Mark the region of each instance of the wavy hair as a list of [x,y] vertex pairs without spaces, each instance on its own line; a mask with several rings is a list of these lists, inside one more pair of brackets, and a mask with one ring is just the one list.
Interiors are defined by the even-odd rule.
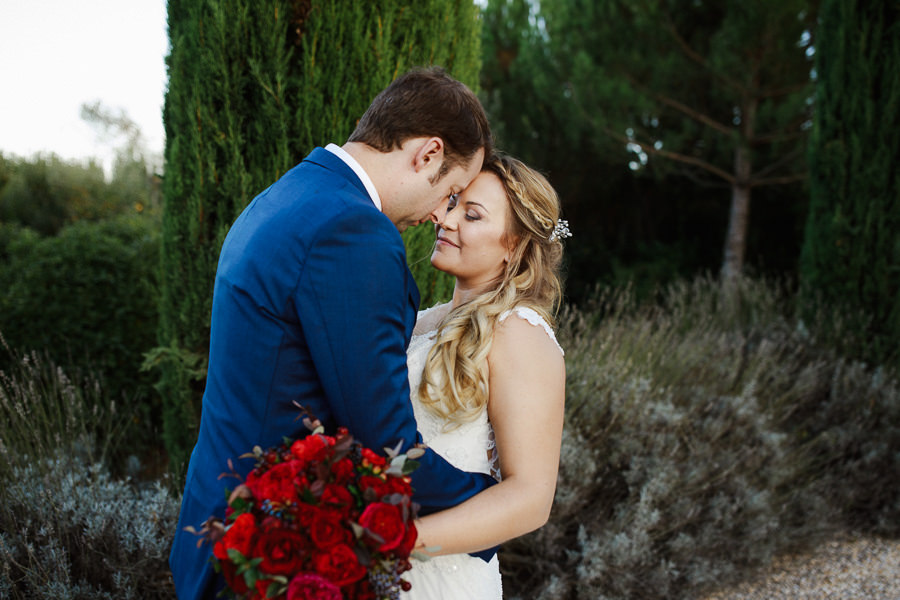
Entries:
[[562,288],[560,273],[562,246],[559,240],[550,241],[550,236],[560,216],[560,204],[557,194],[545,177],[518,160],[504,155],[495,154],[485,161],[482,171],[497,176],[504,188],[510,209],[505,240],[513,249],[503,273],[488,290],[450,311],[439,324],[437,341],[428,354],[418,394],[424,405],[447,421],[450,428],[475,419],[486,405],[489,397],[488,366],[487,359],[491,348],[494,330],[501,315],[519,306],[534,308],[552,327],[561,300]]

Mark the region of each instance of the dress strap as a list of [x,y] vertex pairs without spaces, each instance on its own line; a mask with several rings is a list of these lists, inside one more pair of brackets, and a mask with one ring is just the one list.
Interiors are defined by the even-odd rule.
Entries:
[[498,322],[503,322],[508,316],[514,312],[517,316],[523,319],[532,325],[542,327],[563,355],[565,354],[564,349],[560,346],[552,329],[548,322],[536,311],[530,307],[522,306],[518,306],[513,309],[508,310],[502,313],[498,318]]

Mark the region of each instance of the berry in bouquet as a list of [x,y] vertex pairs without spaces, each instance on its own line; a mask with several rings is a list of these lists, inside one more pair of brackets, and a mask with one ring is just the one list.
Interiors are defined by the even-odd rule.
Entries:
[[324,435],[321,424],[307,417],[306,422],[312,433],[304,439],[290,440],[266,451],[258,447],[240,458],[255,457],[255,466],[240,485],[230,492],[225,522],[211,518],[200,533],[212,542],[216,569],[224,575],[227,596],[243,600],[394,600],[411,585],[400,576],[410,568],[409,558],[417,537],[414,521],[416,514],[409,477],[422,450],[413,447],[407,454],[399,454],[400,446],[380,454],[362,446],[344,427],[333,436]]

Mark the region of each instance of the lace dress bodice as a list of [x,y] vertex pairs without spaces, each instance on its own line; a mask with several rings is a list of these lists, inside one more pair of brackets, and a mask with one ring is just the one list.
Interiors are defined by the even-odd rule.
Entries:
[[[499,480],[500,476],[493,432],[485,409],[474,420],[454,427],[448,427],[444,419],[424,406],[418,398],[418,391],[422,378],[426,359],[437,338],[437,327],[451,307],[445,303],[420,312],[407,352],[411,399],[418,427],[425,443],[454,466],[464,471],[490,474]],[[414,569],[404,576],[412,582],[412,590],[401,597],[405,600],[467,599],[486,600],[498,600],[503,597],[497,557],[488,563],[467,554],[435,557],[427,562],[413,561]],[[513,313],[534,325],[543,327],[554,342],[557,342],[552,330],[539,314],[530,308],[520,307],[500,315],[501,322]]]

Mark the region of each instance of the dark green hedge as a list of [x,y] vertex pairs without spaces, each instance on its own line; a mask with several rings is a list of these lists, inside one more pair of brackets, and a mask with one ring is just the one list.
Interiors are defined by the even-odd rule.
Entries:
[[[55,362],[68,368],[91,369],[104,380],[106,398],[135,400],[148,398],[152,390],[148,375],[140,373],[142,354],[154,346],[157,323],[157,278],[159,247],[158,224],[151,219],[138,217],[121,217],[111,220],[93,223],[83,222],[67,226],[55,237],[39,237],[29,230],[9,225],[0,226],[0,330],[11,348],[20,353],[32,351],[48,352]],[[0,353],[0,366],[10,359],[7,353]]]

